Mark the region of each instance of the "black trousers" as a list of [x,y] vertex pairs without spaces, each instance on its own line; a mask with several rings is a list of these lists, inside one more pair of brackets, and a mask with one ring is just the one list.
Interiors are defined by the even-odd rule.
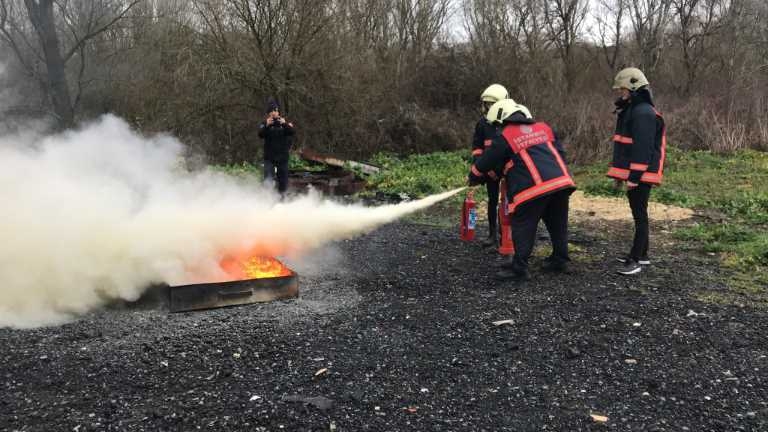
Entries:
[[640,183],[637,187],[628,190],[627,194],[634,221],[635,231],[633,243],[629,256],[636,261],[642,258],[647,258],[648,254],[649,240],[648,203],[651,189],[651,185]]
[[539,220],[543,220],[549,233],[553,251],[550,259],[561,262],[569,261],[568,250],[568,212],[570,195],[573,190],[562,190],[549,195],[537,198],[518,206],[512,216],[511,224],[513,241],[515,252],[512,265],[513,271],[520,273],[527,271],[529,259],[535,244]]
[[289,172],[288,165],[288,159],[284,160],[264,160],[264,180],[275,182],[276,178],[277,188],[278,192],[283,193],[287,190],[288,184],[288,176]]
[[498,229],[497,221],[498,217],[499,189],[499,180],[490,180],[486,182],[486,188],[488,197],[487,210],[487,215],[489,227],[489,236],[495,235]]

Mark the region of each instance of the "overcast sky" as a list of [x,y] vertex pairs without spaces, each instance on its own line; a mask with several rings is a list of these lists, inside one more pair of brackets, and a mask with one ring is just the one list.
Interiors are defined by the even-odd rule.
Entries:
[[[463,6],[464,0],[452,0],[452,8],[451,15],[447,23],[448,35],[451,41],[466,41],[468,37],[466,26]],[[595,17],[599,16],[601,7],[598,2],[588,0],[589,8],[587,13],[581,26],[581,40],[594,41],[599,41],[598,25],[598,21]],[[624,28],[630,25],[628,18],[624,17]]]

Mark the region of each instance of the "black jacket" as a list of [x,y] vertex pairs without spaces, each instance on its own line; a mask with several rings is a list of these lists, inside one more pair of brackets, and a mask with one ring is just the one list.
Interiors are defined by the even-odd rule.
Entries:
[[472,150],[473,160],[482,155],[485,148],[490,146],[493,138],[497,136],[499,131],[497,127],[489,123],[483,115],[478,121],[475,127],[472,144]]
[[666,153],[666,136],[665,123],[661,114],[655,109],[650,92],[644,88],[632,93],[631,99],[627,102],[617,102],[618,112],[615,133],[613,137],[613,157],[607,176],[620,180],[657,185],[661,184]]
[[[482,154],[485,150],[491,146],[493,139],[499,135],[499,127],[488,122],[484,115],[478,121],[475,127],[472,144],[472,159],[474,163]],[[483,179],[483,181],[491,180],[498,181],[502,173],[502,166],[497,166],[485,173],[488,177]]]
[[503,123],[500,135],[493,139],[491,144],[473,164],[469,177],[470,184],[477,184],[494,167],[502,165],[507,185],[508,212],[513,213],[516,207],[530,200],[562,190],[576,188],[565,161],[565,154],[561,143],[552,130],[546,123],[533,121],[519,114],[514,114]]
[[274,121],[271,125],[267,126],[265,122],[260,123],[259,127],[258,136],[264,139],[264,145],[263,160],[284,161],[289,158],[289,152],[293,137],[295,133],[295,128],[289,121],[284,124]]

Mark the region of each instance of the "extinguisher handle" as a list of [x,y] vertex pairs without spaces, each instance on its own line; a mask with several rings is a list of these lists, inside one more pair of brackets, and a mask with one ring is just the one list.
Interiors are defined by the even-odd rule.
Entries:
[[469,188],[467,193],[467,197],[469,200],[473,200],[474,198],[474,188]]

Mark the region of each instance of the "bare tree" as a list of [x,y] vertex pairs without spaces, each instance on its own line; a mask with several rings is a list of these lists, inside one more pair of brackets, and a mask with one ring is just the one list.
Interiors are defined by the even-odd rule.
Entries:
[[670,12],[672,0],[628,0],[629,14],[635,41],[639,54],[640,61],[638,65],[649,74],[653,74],[661,58],[665,34],[672,16]]
[[[763,0],[461,0],[468,40],[446,40],[454,0],[143,0],[134,6],[132,0],[0,0],[0,56],[13,56],[26,74],[25,85],[34,89],[58,117],[65,119],[69,105],[75,117],[111,110],[150,130],[172,130],[219,162],[250,160],[254,157],[254,123],[267,95],[276,95],[301,129],[298,141],[319,150],[363,157],[375,151],[426,151],[465,145],[467,131],[475,117],[477,93],[491,81],[506,84],[514,98],[531,106],[535,113],[555,123],[579,159],[601,152],[594,137],[602,135],[611,118],[604,116],[611,97],[599,76],[607,80],[622,66],[637,65],[645,70],[662,96],[677,91],[680,97],[663,99],[676,141],[704,147],[710,144],[687,136],[719,135],[709,118],[717,114],[744,124],[749,136],[765,136],[768,144],[768,121],[762,120],[768,101],[768,7]],[[45,52],[39,30],[48,6],[59,48]],[[56,77],[56,52],[64,66],[64,80],[50,80]],[[594,22],[584,20],[587,5],[594,11]],[[700,116],[702,102],[713,112]],[[28,2],[38,25],[30,19]],[[579,92],[579,99],[562,96]],[[595,30],[586,36],[588,24]]]
[[309,64],[317,59],[313,57],[313,51],[324,39],[319,37],[330,23],[330,1],[292,0],[195,0],[194,4],[203,22],[203,32],[220,50],[229,75],[243,87],[257,93],[288,97],[292,95],[294,101],[309,91],[297,87],[296,76],[307,72]]
[[598,4],[594,16],[597,26],[597,34],[599,42],[599,47],[603,60],[611,71],[615,71],[620,67],[619,62],[622,57],[623,40],[624,32],[623,25],[626,14],[626,0],[598,0]]
[[470,38],[478,48],[495,53],[503,50],[505,54],[515,58],[519,57],[523,47],[525,38],[524,31],[532,12],[524,0],[501,1],[497,0],[465,0],[465,22]]
[[[46,98],[50,100],[52,111],[60,128],[70,127],[73,123],[76,109],[83,89],[83,78],[87,64],[86,47],[90,41],[100,35],[124,17],[127,12],[140,1],[102,0],[98,1],[72,0],[24,0],[23,4],[37,41],[33,41],[33,36],[19,14],[20,6],[17,0],[0,0],[0,23],[3,42],[11,47],[23,67],[40,82]],[[68,70],[68,63],[76,57],[78,61],[74,80],[76,87],[73,99]],[[35,65],[39,61],[46,65],[43,71]]]
[[[473,52],[476,56],[476,64],[475,72],[492,80],[499,80],[496,76],[500,75],[518,77],[523,75],[524,65],[522,58],[525,54],[525,39],[524,30],[530,15],[530,10],[526,7],[524,0],[501,1],[497,0],[466,0],[464,6],[465,27],[473,47]],[[521,84],[518,78],[509,83],[513,87],[517,87]],[[520,91],[511,89],[515,94]]]
[[551,39],[546,34],[546,19],[545,15],[546,11],[544,4],[547,0],[522,0],[521,8],[525,11],[525,19],[523,27],[523,31],[526,48],[529,59],[534,60],[547,50],[551,43]]
[[552,74],[559,75],[559,68],[553,68],[548,53],[552,43],[546,34],[543,0],[466,0],[464,4],[464,14],[465,24],[473,49],[471,53],[477,64],[475,73],[506,84],[514,97],[522,100],[538,93],[534,90],[538,83],[552,83]]
[[673,6],[678,26],[677,36],[682,53],[683,64],[685,71],[686,79],[682,89],[683,94],[689,95],[697,77],[702,64],[708,61],[705,52],[712,43],[713,36],[719,31],[727,14],[729,2],[725,0],[673,0]]
[[388,15],[389,31],[392,53],[395,57],[395,69],[394,76],[400,99],[404,98],[409,91],[410,84],[414,69],[433,48],[435,42],[440,34],[449,15],[450,0],[393,0],[390,4],[391,8]]
[[[0,1],[0,37],[4,46],[11,50],[19,63],[25,77],[29,80],[35,82],[43,98],[47,98],[48,87],[40,72],[40,65],[45,61],[38,56],[35,50],[34,35],[34,31],[28,19],[28,14],[22,2]],[[40,109],[36,106],[28,106],[25,111],[32,113]],[[38,104],[31,105],[43,105],[42,101]]]
[[60,43],[55,24],[52,0],[25,0],[25,5],[29,14],[29,18],[37,34],[44,56],[46,67],[48,87],[52,104],[60,127],[65,128],[72,125],[74,117],[74,110],[71,100],[69,88],[67,81],[65,66],[65,60],[61,52]]
[[566,87],[569,93],[574,89],[577,72],[574,51],[575,44],[580,38],[581,27],[587,12],[587,0],[546,0],[544,4],[545,8],[545,21],[552,41],[559,51],[561,59],[564,65]]

